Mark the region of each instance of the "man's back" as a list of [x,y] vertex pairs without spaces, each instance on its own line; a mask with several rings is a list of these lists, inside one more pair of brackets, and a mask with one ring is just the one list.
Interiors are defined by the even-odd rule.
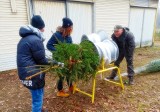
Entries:
[[[30,76],[40,71],[41,70],[39,70],[35,67],[30,68],[29,66],[32,66],[44,64],[48,64],[48,62],[46,58],[45,57],[45,51],[43,43],[39,36],[31,30],[26,26],[27,27],[21,27],[19,33],[21,37],[22,37],[17,46],[17,63],[18,73],[20,80],[26,80],[24,79],[28,76]],[[40,88],[44,86],[44,79],[45,78],[40,79],[40,77],[36,77],[40,82],[40,83],[35,80],[33,82],[35,83],[35,87],[33,84],[33,87],[28,87],[31,88]],[[37,70],[32,71],[34,70],[32,69],[37,69]],[[31,71],[33,72],[28,72]],[[41,86],[36,86],[39,85]],[[44,77],[44,75],[42,76]]]

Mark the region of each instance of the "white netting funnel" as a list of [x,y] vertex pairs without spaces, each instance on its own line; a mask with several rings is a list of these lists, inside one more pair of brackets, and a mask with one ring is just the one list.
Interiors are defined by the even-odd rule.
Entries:
[[98,53],[100,61],[103,57],[105,61],[106,66],[107,65],[117,60],[117,59],[119,55],[119,50],[117,44],[113,41],[109,39],[107,35],[104,31],[101,31],[97,33],[98,34],[94,33],[89,35],[83,35],[81,41],[87,40],[91,42],[92,42],[96,49],[97,54]]
[[89,40],[94,43],[99,42],[101,42],[105,40],[106,39],[108,39],[108,37],[106,33],[104,33],[106,32],[102,30],[96,33],[94,33],[87,35],[83,35],[81,39],[81,41],[88,40]]

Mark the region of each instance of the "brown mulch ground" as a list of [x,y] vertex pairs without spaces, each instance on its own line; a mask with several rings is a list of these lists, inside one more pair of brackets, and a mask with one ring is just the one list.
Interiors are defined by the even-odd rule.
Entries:
[[[160,112],[160,72],[157,73],[138,75],[135,78],[135,86],[125,86],[125,90],[121,90],[121,88],[114,85],[110,83],[100,80],[100,76],[97,76],[97,82],[95,102],[93,105],[90,98],[82,94],[78,93],[72,94],[67,98],[62,98],[56,97],[56,79],[49,74],[47,74],[46,79],[45,93],[44,104],[44,108],[48,108],[50,112],[87,112]],[[31,111],[31,99],[30,94],[28,90],[22,86],[18,78],[16,70],[1,72],[0,75],[0,112],[26,112]],[[156,42],[155,47],[148,48],[144,48],[136,49],[134,63],[136,67],[141,66],[154,59],[160,58],[160,42]],[[79,87],[88,92],[91,92],[91,82],[85,84],[80,84]],[[125,59],[121,66],[121,69],[123,72],[126,71]]]

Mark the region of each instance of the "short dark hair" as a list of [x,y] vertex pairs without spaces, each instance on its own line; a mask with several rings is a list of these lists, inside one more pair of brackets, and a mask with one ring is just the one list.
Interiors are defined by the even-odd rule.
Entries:
[[115,25],[114,30],[115,31],[116,30],[123,29],[122,25]]

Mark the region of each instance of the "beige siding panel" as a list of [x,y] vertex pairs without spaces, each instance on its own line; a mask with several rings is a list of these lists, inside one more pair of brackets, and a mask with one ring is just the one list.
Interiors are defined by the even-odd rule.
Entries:
[[152,7],[157,8],[158,6],[158,4],[159,0],[150,0],[149,3],[149,7]]
[[148,7],[149,4],[149,0],[130,0],[130,5],[133,6],[137,6]]
[[1,41],[0,46],[0,71],[8,70],[17,68],[16,67],[16,60],[17,44],[19,41],[21,37],[19,35],[19,30],[20,26],[27,24],[28,24],[28,16],[27,11],[26,0],[16,0],[16,8],[17,12],[16,13],[12,13],[11,5],[10,0],[0,0],[0,43]]
[[[43,19],[45,23],[45,30],[44,35],[46,38],[46,40],[44,42],[45,48],[46,46],[46,44],[51,37],[53,33],[51,32],[55,32],[57,28],[57,27],[62,25],[62,18],[66,16],[65,11],[65,2],[63,1],[53,1],[47,0],[43,1],[39,0],[35,0],[34,3],[35,10],[35,14],[41,15],[41,16]],[[51,56],[51,54],[46,48],[46,54],[49,56]]]
[[131,7],[130,14],[130,20],[129,25],[130,31],[134,34],[135,38],[136,47],[140,47],[141,43],[141,39],[143,27],[143,23],[144,9],[143,8],[139,8]]
[[152,8],[145,8],[131,7],[130,16],[130,21],[129,26],[130,30],[134,35],[135,37],[136,47],[138,47],[151,46],[153,41],[153,35],[154,27],[154,23],[156,11],[156,9]]
[[158,4],[158,0],[130,0],[130,5],[133,6],[144,7],[148,7],[157,8]]
[[153,37],[154,39],[153,35],[154,37],[154,25],[155,19],[156,9],[145,9],[144,16],[143,29],[142,34],[141,47],[147,46],[151,46],[153,42]]
[[124,26],[128,26],[129,12],[130,7],[129,4],[129,0],[96,0],[95,2],[96,24],[96,31],[103,30],[104,30],[108,33],[109,37],[113,32],[113,27],[117,24],[123,25]]
[[72,1],[85,2],[90,2],[90,3],[95,1],[93,0],[69,0],[67,1]]
[[81,42],[81,38],[83,34],[88,34],[92,33],[92,4],[88,3],[84,4],[86,3],[74,2],[70,2],[68,6],[68,14],[69,18],[71,18],[73,22],[73,32],[71,36],[72,36],[72,39],[74,43],[79,43]]

